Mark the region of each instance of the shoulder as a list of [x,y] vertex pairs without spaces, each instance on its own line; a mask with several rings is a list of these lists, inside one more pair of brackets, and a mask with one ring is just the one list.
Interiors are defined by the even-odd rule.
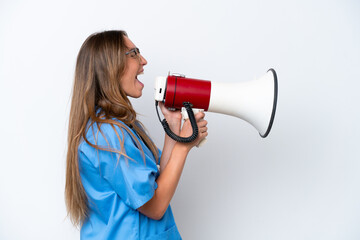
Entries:
[[121,121],[116,119],[112,119],[110,123],[100,123],[98,122],[88,123],[86,128],[85,135],[86,141],[83,137],[79,145],[79,150],[81,151],[85,150],[89,150],[89,147],[94,148],[90,145],[95,145],[101,148],[107,148],[120,150],[122,143],[127,145],[135,143],[133,134],[130,128],[126,124]]
[[130,137],[131,139],[131,133],[130,135],[131,130],[126,124],[121,121],[117,119],[111,119],[110,122],[102,123],[95,122],[88,126],[86,130],[86,137],[88,138],[92,138],[95,140],[101,140],[104,136],[106,137],[113,138],[117,138],[118,136],[123,140]]

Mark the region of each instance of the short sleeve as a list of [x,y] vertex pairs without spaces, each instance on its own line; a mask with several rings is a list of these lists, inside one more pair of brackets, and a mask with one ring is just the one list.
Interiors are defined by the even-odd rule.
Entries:
[[[145,145],[141,143],[144,153],[140,150],[132,136],[123,128],[115,127],[115,131],[110,124],[102,124],[101,129],[102,135],[95,126],[91,126],[86,136],[90,142],[104,148],[109,148],[124,152],[128,156],[126,157],[120,154],[104,150],[98,150],[83,141],[79,147],[79,153],[80,161],[90,161],[94,167],[99,169],[99,173],[103,179],[105,179],[122,200],[129,206],[134,209],[139,208],[152,198],[157,187],[156,178],[159,174],[157,168],[154,158]],[[125,143],[122,150],[117,136]]]

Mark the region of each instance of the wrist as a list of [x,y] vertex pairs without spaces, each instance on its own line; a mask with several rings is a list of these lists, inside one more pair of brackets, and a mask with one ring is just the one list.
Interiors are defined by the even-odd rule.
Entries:
[[178,150],[186,153],[187,154],[188,154],[192,147],[191,144],[186,143],[176,142],[174,146],[174,148],[178,149]]
[[164,148],[166,147],[173,148],[174,146],[177,142],[170,137],[166,134],[165,133]]

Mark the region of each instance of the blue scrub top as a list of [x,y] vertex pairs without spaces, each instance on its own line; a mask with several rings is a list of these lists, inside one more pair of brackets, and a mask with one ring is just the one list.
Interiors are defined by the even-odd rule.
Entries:
[[[154,156],[141,139],[137,137],[136,133],[125,125],[121,128],[115,126],[115,131],[111,125],[102,123],[100,132],[96,124],[92,125],[87,132],[86,137],[93,144],[106,148],[111,148],[119,151],[121,149],[117,134],[124,143],[124,150],[129,159],[119,154],[103,150],[97,150],[83,140],[80,144],[78,149],[79,157],[79,167],[82,183],[88,198],[89,212],[89,216],[82,226],[80,234],[81,239],[124,239],[128,240],[137,239],[155,240],[169,239],[173,240],[182,239],[176,226],[170,205],[161,220],[153,220],[142,214],[136,210],[152,198],[157,187],[156,180],[159,174]],[[141,145],[145,155],[145,160],[133,137],[124,128],[134,133]]]

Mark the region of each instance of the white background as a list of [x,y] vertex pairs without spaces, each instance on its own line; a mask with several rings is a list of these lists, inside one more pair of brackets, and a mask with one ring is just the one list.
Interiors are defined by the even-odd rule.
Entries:
[[66,216],[64,200],[65,165],[67,125],[76,56],[83,41],[93,32],[124,28],[149,62],[141,79],[145,84],[143,98],[131,101],[156,143],[161,147],[164,134],[155,112],[153,98],[153,83],[156,76],[167,75],[168,71],[183,73],[190,77],[227,82],[248,81],[260,76],[271,67],[277,71],[279,80],[279,97],[277,113],[272,131],[267,139],[262,139],[251,125],[237,118],[208,112],[209,136],[205,146],[190,153],[182,178],[172,202],[172,206],[178,227],[184,239],[234,239],[257,240],[302,239],[351,240],[360,239],[360,149],[359,145],[360,99],[360,2],[355,0],[241,1],[197,1],[193,0],[171,1],[69,1],[35,1],[0,0],[0,98],[1,106],[0,129],[1,164],[0,177],[0,239],[79,239],[79,231],[72,226]]

